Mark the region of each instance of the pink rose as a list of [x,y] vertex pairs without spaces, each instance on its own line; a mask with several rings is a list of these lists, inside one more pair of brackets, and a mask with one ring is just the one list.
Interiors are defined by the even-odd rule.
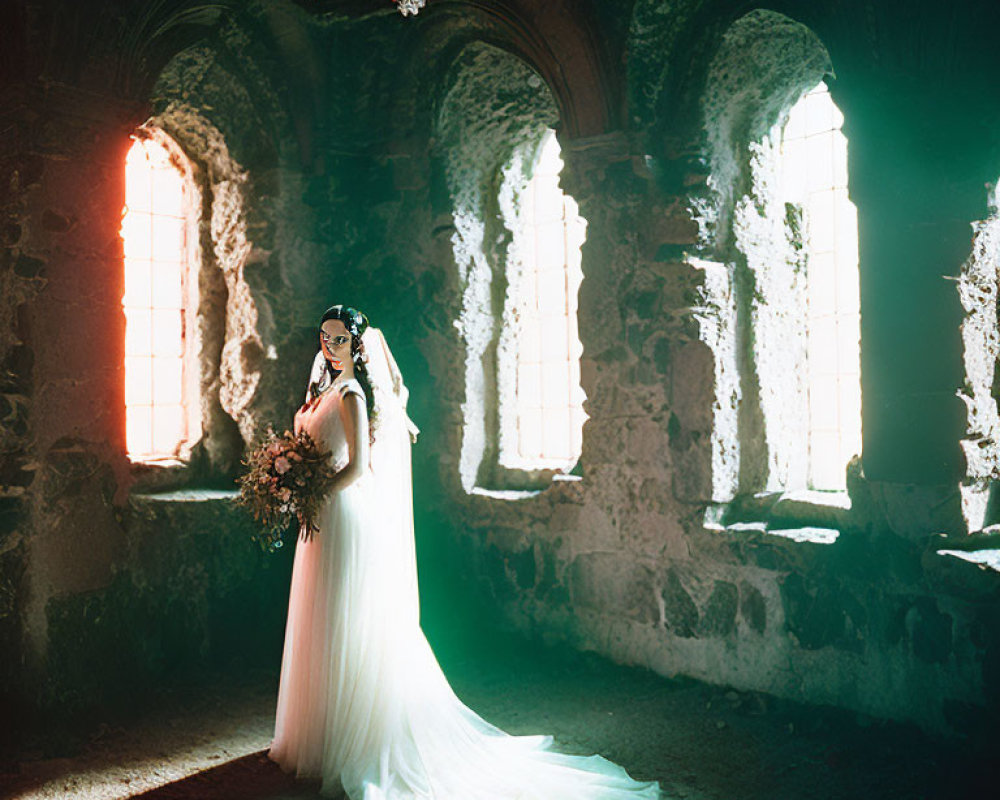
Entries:
[[267,451],[270,455],[277,456],[281,453],[281,444],[277,442],[273,442],[268,446]]
[[283,456],[278,456],[274,461],[274,470],[279,475],[285,474],[291,467],[289,460]]

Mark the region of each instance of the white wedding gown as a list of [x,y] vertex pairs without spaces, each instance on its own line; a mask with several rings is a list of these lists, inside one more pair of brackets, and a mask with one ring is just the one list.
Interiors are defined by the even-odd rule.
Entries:
[[[409,439],[405,433],[405,413],[393,413],[380,410],[371,468],[364,477],[328,498],[321,512],[318,532],[309,542],[298,541],[293,570],[276,717],[276,729],[269,756],[285,770],[302,777],[321,777],[323,794],[336,794],[342,789],[351,800],[649,800],[661,797],[658,784],[633,781],[621,767],[599,756],[571,756],[552,751],[550,736],[512,736],[489,724],[462,703],[451,688],[420,628],[413,535]],[[347,464],[348,447],[340,413],[343,394],[363,391],[353,379],[325,394],[304,428],[332,450],[334,463]]]

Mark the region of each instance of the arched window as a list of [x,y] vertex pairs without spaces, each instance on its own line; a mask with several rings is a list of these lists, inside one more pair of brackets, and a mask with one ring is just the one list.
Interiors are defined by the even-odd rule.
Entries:
[[806,296],[808,428],[808,486],[813,489],[836,490],[845,489],[845,467],[850,458],[861,451],[861,412],[859,334],[859,295],[857,213],[847,194],[847,141],[840,129],[844,119],[823,82],[806,93],[791,110],[782,135],[779,160],[780,194],[785,203],[802,209],[806,273]]
[[131,147],[126,158],[126,200],[121,231],[124,243],[124,292],[122,300],[126,319],[125,360],[126,447],[132,461],[170,460],[182,457],[201,431],[197,395],[198,378],[192,343],[196,269],[192,269],[193,253],[197,252],[197,191],[191,176],[191,167],[178,146],[161,133],[144,132]]
[[567,470],[575,465],[581,454],[584,394],[580,384],[580,358],[582,351],[577,329],[577,295],[582,276],[580,249],[585,239],[586,225],[573,198],[560,191],[559,174],[563,166],[555,131],[545,131],[529,182],[523,192],[519,216],[520,226],[517,251],[521,254],[518,274],[510,282],[513,299],[517,372],[513,405],[516,429],[516,453],[502,453],[505,465],[529,469],[548,468]]
[[[553,129],[559,117],[556,101],[542,77],[521,59],[490,45],[475,43],[463,49],[439,108],[435,137],[452,203],[452,245],[462,298],[457,327],[465,348],[461,451],[458,467],[463,487],[470,493],[502,492],[504,497],[519,497],[547,487],[555,473],[567,473],[576,466],[582,449],[583,395],[580,385],[580,346],[577,334],[577,292],[581,278],[581,248],[586,226],[574,201],[559,189],[559,176],[563,165]],[[503,102],[482,104],[486,97],[503,98]]]

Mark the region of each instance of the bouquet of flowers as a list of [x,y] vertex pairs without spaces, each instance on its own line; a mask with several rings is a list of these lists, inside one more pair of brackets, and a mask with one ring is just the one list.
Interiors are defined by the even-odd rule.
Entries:
[[279,437],[269,425],[263,438],[250,452],[242,463],[247,467],[247,472],[237,479],[240,489],[238,504],[248,507],[264,529],[253,536],[265,552],[273,552],[283,545],[282,534],[294,520],[297,528],[304,525],[315,529],[314,521],[327,494],[336,471],[330,463],[330,452],[321,450],[316,442],[306,433],[293,434],[287,430]]

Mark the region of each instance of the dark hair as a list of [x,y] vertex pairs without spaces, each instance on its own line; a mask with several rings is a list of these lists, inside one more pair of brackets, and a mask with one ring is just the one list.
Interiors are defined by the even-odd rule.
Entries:
[[[320,331],[324,322],[333,319],[343,323],[351,338],[351,356],[354,368],[354,374],[364,392],[369,422],[369,442],[374,445],[376,422],[376,416],[373,391],[367,368],[367,356],[362,339],[363,334],[370,324],[367,317],[361,312],[351,307],[339,304],[330,307],[324,313],[320,322]],[[335,375],[331,363],[324,358],[325,367],[332,382]]]

